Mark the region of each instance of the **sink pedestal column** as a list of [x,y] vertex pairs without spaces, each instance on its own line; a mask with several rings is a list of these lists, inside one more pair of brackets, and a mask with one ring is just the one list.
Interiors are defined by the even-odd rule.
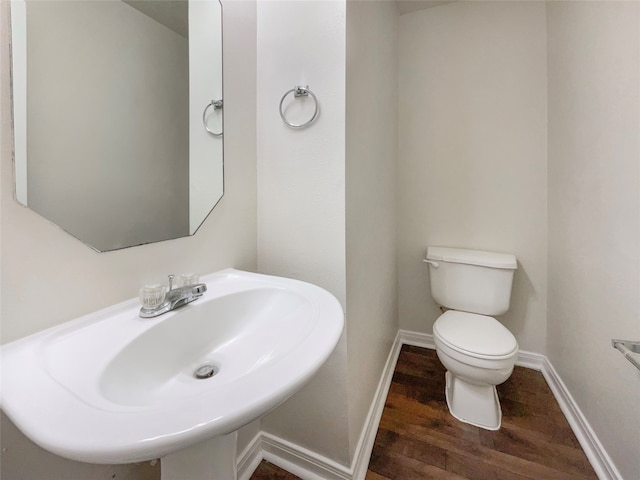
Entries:
[[161,480],[237,480],[237,460],[236,456],[237,442],[237,431],[227,435],[215,437],[201,442],[195,445],[173,453],[161,458]]

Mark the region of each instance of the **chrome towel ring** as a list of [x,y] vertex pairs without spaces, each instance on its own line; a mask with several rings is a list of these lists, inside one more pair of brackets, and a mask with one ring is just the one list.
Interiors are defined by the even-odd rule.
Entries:
[[[296,86],[292,89],[287,91],[283,96],[280,102],[279,108],[279,112],[282,119],[284,123],[290,127],[295,128],[302,128],[307,126],[311,124],[317,117],[319,111],[319,107],[317,99],[314,93],[309,89],[308,85],[306,86]],[[314,110],[313,114],[309,120],[303,123],[299,124],[295,124],[288,121],[283,112],[283,103],[285,99],[290,93],[294,93],[294,98],[301,97],[306,97],[310,95],[314,101]]]
[[206,131],[210,134],[217,137],[224,135],[222,130],[218,133],[211,130],[208,126],[206,116],[207,116],[207,112],[210,107],[213,107],[215,111],[223,109],[223,100],[221,99],[219,100],[213,100],[208,104],[206,106],[203,112],[202,117],[203,125]]

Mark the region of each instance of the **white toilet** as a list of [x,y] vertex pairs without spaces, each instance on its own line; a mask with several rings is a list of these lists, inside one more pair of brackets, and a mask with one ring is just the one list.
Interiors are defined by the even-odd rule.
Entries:
[[437,355],[446,369],[446,399],[451,414],[460,421],[490,430],[499,430],[501,423],[501,410],[496,387],[508,379],[512,372],[518,355],[518,344],[512,333],[492,316],[504,314],[509,308],[513,276],[518,264],[514,255],[444,247],[428,247],[426,260],[429,270],[432,296],[439,305],[448,309],[434,322],[433,331]]

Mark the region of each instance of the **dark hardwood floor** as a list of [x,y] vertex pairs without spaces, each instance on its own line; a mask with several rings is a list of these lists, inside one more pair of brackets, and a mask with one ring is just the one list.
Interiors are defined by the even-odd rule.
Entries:
[[[433,350],[404,345],[400,354],[377,434],[366,480],[462,479],[479,480],[598,480],[595,474],[541,373],[528,369],[516,367],[510,379],[498,388],[503,412],[502,426],[499,431],[488,431],[458,421],[449,414],[444,395],[444,369]],[[297,477],[263,461],[251,480],[279,479],[297,480]]]
[[258,467],[249,480],[300,480],[298,477],[264,460],[263,460]]

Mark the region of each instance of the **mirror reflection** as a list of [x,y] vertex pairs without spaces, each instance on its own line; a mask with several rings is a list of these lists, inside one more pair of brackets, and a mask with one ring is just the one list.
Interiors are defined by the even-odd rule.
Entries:
[[208,132],[222,132],[222,108],[206,108],[213,101],[222,100],[222,69],[221,6],[219,0],[81,0],[15,0],[11,3],[16,191],[17,200],[100,252],[194,234],[223,194],[223,137]]

